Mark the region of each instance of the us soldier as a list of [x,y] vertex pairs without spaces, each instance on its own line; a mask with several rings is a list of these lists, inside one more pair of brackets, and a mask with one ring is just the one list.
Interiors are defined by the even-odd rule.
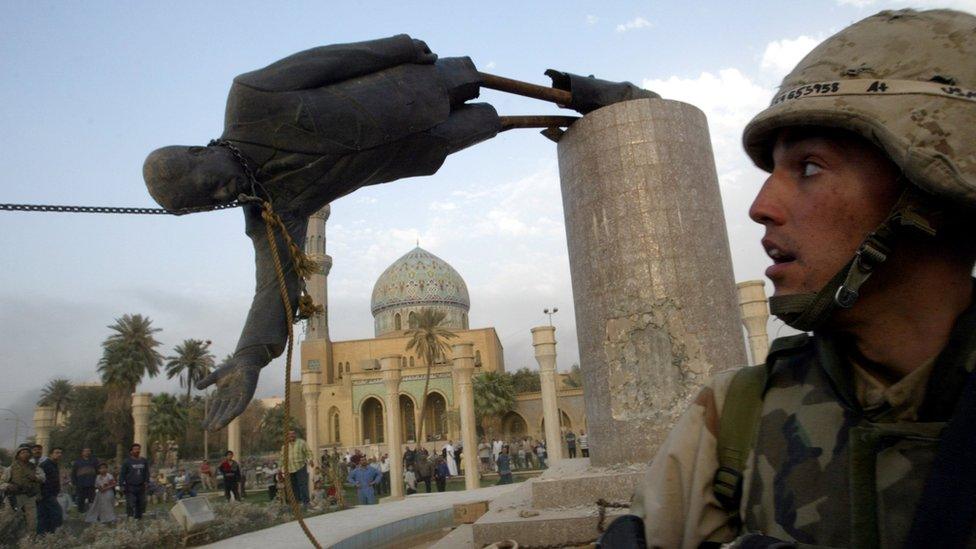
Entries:
[[976,17],[950,10],[922,11],[884,11],[844,29],[818,46],[785,78],[773,102],[745,128],[744,145],[753,162],[770,174],[748,213],[765,228],[763,246],[774,263],[766,272],[776,287],[770,310],[787,324],[809,333],[775,340],[765,365],[718,374],[697,396],[661,448],[634,497],[633,513],[642,519],[647,547],[699,547],[731,542],[740,547],[794,547],[798,544],[837,547],[974,547],[973,520],[976,515],[976,352],[976,312],[971,275],[976,257],[973,210],[976,203]]

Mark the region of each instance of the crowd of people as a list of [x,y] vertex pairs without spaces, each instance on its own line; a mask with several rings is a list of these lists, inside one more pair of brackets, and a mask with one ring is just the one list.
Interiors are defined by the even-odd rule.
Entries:
[[[346,486],[356,487],[358,504],[376,504],[378,497],[391,494],[391,470],[389,454],[366,457],[358,448],[341,453],[337,448],[316,458],[306,442],[291,431],[283,454],[287,458],[287,473],[276,461],[247,458],[242,465],[229,449],[215,466],[205,459],[195,467],[161,468],[152,472],[139,444],[132,444],[127,458],[117,465],[114,460],[98,460],[87,447],[69,464],[64,463],[63,449],[55,446],[45,455],[39,444],[24,444],[17,448],[13,463],[0,474],[0,502],[24,514],[28,531],[39,535],[54,532],[61,526],[72,504],[88,523],[110,523],[117,519],[116,508],[124,505],[126,516],[141,520],[149,503],[164,503],[198,495],[198,488],[212,492],[222,489],[227,501],[244,500],[247,486],[266,486],[269,501],[284,501],[286,481],[297,502],[305,508],[325,508],[337,504],[340,489],[334,478],[344,479]],[[446,491],[449,479],[463,474],[463,445],[449,441],[435,454],[423,446],[408,446],[403,455],[403,483],[406,495],[416,493],[422,486],[426,493]],[[479,475],[497,473],[499,484],[512,483],[513,471],[545,468],[549,465],[545,442],[526,437],[511,441],[483,438],[475,450],[479,458]],[[570,457],[575,457],[578,448],[584,457],[588,455],[587,434],[568,431],[563,438]],[[317,480],[310,486],[311,469],[318,471]],[[337,475],[326,474],[335,468]]]

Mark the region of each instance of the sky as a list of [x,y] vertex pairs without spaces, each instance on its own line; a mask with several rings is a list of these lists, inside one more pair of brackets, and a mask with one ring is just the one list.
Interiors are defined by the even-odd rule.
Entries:
[[[0,202],[154,207],[140,172],[145,155],[159,146],[204,144],[221,134],[226,94],[233,77],[309,47],[407,34],[423,40],[440,56],[470,56],[480,70],[546,85],[546,68],[632,82],[702,109],[708,117],[737,281],[761,278],[769,262],[759,244],[762,228],[748,220],[747,209],[765,177],[741,151],[741,130],[768,103],[783,76],[817,43],[851,23],[882,9],[950,7],[976,13],[976,0],[824,0],[805,2],[572,1],[502,2],[249,2],[6,2],[0,3],[0,152]],[[253,257],[240,210],[181,216],[113,216],[0,212],[0,408],[13,409],[27,424],[40,387],[54,377],[92,381],[109,325],[122,314],[144,314],[153,320],[164,356],[186,338],[211,339],[218,359],[233,351],[253,292]],[[532,130],[511,131],[450,157],[437,174],[363,189],[334,202],[327,229],[328,251],[335,261],[329,277],[330,331],[334,340],[372,337],[369,297],[378,274],[417,243],[448,262],[466,279],[471,299],[470,326],[495,326],[504,347],[506,368],[535,367],[529,328],[546,323],[542,309],[555,306],[560,370],[579,360],[555,145]],[[487,90],[481,96],[503,115],[560,113],[553,105]],[[258,397],[282,393],[285,362],[280,358],[263,370]],[[178,383],[162,376],[143,382],[141,391],[175,391]],[[14,420],[0,420],[0,446],[11,442]],[[772,321],[771,337],[783,331],[782,324]]]

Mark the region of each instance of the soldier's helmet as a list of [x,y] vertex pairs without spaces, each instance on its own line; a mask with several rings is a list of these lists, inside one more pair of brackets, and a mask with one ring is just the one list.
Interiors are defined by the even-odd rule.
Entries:
[[791,126],[814,126],[838,128],[855,132],[880,148],[901,170],[908,180],[929,193],[955,204],[976,207],[976,16],[954,10],[883,11],[843,29],[810,52],[783,81],[770,106],[754,118],[745,129],[743,139],[747,153],[757,166],[769,172],[772,168],[771,151],[778,129]]

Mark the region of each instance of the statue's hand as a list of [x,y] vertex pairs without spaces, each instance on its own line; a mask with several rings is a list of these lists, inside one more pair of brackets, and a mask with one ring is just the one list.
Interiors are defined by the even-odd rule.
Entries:
[[267,364],[267,353],[262,349],[258,352],[240,352],[211,373],[197,384],[197,389],[202,390],[216,383],[217,389],[212,398],[207,414],[202,423],[203,429],[216,430],[224,427],[232,420],[244,412],[253,397],[262,367]]

